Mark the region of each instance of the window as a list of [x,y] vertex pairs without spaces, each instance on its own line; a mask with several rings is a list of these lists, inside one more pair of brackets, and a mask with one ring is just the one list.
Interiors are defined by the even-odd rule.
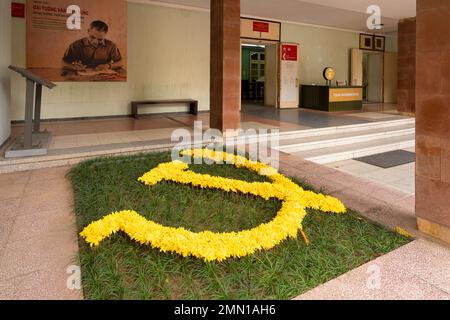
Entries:
[[251,59],[250,70],[250,82],[263,81],[265,74],[265,53],[263,52],[257,52],[251,51],[250,54]]

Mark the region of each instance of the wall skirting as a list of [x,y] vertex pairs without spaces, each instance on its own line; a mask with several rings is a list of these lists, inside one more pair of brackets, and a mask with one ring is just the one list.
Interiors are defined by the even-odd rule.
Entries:
[[450,243],[450,228],[427,220],[426,219],[418,218],[418,223],[419,231],[425,234],[441,240],[447,243]]

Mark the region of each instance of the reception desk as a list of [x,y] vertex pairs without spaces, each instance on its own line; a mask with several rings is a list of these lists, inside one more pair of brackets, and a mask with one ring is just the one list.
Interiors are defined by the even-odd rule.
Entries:
[[308,85],[301,85],[301,107],[304,108],[330,112],[354,110],[362,110],[362,105],[363,91],[361,86],[342,86],[336,87],[332,86]]

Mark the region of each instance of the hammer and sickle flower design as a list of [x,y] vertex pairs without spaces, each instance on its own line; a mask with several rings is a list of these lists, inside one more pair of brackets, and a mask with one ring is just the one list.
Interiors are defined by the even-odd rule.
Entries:
[[271,167],[262,163],[253,161],[241,156],[207,149],[182,150],[182,155],[222,162],[233,165],[237,168],[246,168],[268,178],[271,182],[250,182],[196,173],[189,170],[189,166],[183,162],[177,161],[161,164],[138,179],[142,183],[148,186],[153,186],[163,181],[169,181],[194,187],[213,189],[256,196],[267,200],[274,198],[281,200],[282,205],[276,216],[271,222],[262,224],[255,228],[238,232],[218,233],[207,231],[197,233],[181,228],[168,227],[148,220],[134,211],[127,210],[113,213],[87,226],[80,234],[91,246],[98,246],[100,242],[113,234],[121,231],[140,244],[157,248],[162,252],[176,253],[184,257],[192,256],[207,261],[222,261],[232,258],[241,258],[255,253],[262,250],[270,250],[289,238],[293,239],[297,238],[299,231],[307,244],[309,242],[303,230],[302,222],[307,213],[307,208],[320,210],[324,212],[340,214],[346,213],[346,208],[338,199],[309,191],[306,191]]

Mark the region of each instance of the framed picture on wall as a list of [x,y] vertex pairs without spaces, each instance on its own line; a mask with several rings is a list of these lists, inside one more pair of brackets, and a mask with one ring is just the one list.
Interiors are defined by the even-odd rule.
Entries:
[[360,34],[360,49],[363,50],[374,50],[374,37],[373,35],[365,34]]
[[127,82],[127,29],[128,23],[127,4],[126,0],[44,0],[27,0],[26,14],[27,34],[26,40],[27,54],[27,68],[43,78],[55,82],[87,82],[91,81],[114,82]]
[[374,50],[381,51],[385,51],[385,37],[383,36],[375,36],[374,39]]

